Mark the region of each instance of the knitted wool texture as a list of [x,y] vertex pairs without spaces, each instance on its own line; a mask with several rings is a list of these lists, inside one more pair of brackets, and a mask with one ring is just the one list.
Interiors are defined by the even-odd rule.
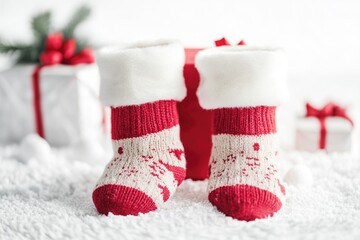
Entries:
[[216,206],[222,212],[237,219],[250,221],[259,218],[270,216],[281,208],[285,195],[285,189],[280,180],[276,165],[279,151],[276,137],[275,112],[275,107],[261,107],[223,109],[214,110],[214,130],[212,156],[210,165],[211,171],[208,189],[210,202]]
[[107,165],[93,192],[93,201],[98,211],[103,214],[111,212],[116,215],[136,215],[149,212],[156,209],[168,200],[185,177],[185,160],[183,147],[180,140],[178,115],[176,106],[176,102],[182,100],[186,94],[186,89],[183,77],[184,53],[183,47],[175,41],[161,41],[136,43],[128,45],[107,47],[98,51],[96,57],[101,77],[100,97],[103,104],[111,107],[111,132],[114,155],[111,161]]
[[209,201],[221,212],[236,219],[249,221],[270,216],[280,209],[285,199],[285,189],[281,182],[277,168],[279,148],[276,133],[276,124],[275,117],[276,107],[287,98],[286,83],[286,60],[282,50],[274,48],[262,48],[237,46],[235,47],[222,47],[205,50],[199,53],[196,58],[196,66],[199,70],[201,81],[197,92],[201,106],[212,111],[214,115],[213,122],[212,150],[210,162],[210,175],[208,187]]
[[156,209],[168,200],[185,177],[185,160],[183,152],[183,147],[180,141],[179,132],[178,118],[175,101],[167,100],[157,102],[131,106],[112,108],[112,133],[114,156],[112,160],[108,163],[93,193],[93,200],[98,211],[103,214],[107,214],[111,212],[116,215],[137,215],[140,213],[146,213]]

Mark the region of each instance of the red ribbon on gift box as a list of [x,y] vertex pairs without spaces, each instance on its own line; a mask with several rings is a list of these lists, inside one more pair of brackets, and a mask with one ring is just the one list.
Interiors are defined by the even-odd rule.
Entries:
[[40,78],[40,74],[42,67],[60,64],[72,65],[83,64],[89,64],[94,62],[94,57],[91,49],[87,48],[82,49],[79,53],[75,54],[76,46],[76,40],[72,38],[64,41],[62,33],[55,33],[47,36],[45,47],[45,51],[40,54],[40,64],[34,70],[32,76],[32,82],[33,92],[34,96],[33,101],[36,129],[37,133],[42,137],[45,138],[41,105]]
[[355,125],[354,124],[351,118],[347,115],[346,110],[346,109],[338,105],[331,102],[330,102],[320,109],[313,107],[310,103],[306,103],[306,116],[304,117],[315,117],[319,120],[320,124],[320,135],[319,148],[321,149],[325,149],[326,145],[326,140],[327,130],[325,124],[325,119],[328,117],[340,117],[348,121],[353,125]]

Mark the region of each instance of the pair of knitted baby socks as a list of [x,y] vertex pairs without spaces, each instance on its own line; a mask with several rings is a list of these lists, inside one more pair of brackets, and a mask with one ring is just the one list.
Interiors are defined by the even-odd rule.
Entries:
[[[186,165],[184,151],[179,135],[179,124],[176,103],[185,97],[186,91],[183,77],[184,49],[177,42],[165,42],[148,43],[118,48],[106,48],[99,51],[97,58],[101,76],[100,96],[103,103],[111,108],[111,132],[114,154],[97,184],[93,193],[93,200],[98,211],[103,214],[134,215],[155,210],[169,199],[184,179]],[[228,46],[204,50],[196,56],[196,65],[201,77],[200,85],[197,93],[201,107],[213,111],[213,145],[210,163],[210,175],[208,187],[209,201],[220,211],[236,219],[248,221],[269,216],[280,209],[284,201],[285,191],[276,168],[278,152],[275,115],[276,107],[283,102],[286,94],[285,72],[286,64],[283,52],[277,49],[255,48],[243,46]]]

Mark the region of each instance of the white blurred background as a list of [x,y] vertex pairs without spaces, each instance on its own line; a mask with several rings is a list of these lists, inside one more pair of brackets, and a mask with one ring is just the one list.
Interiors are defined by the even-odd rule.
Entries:
[[[294,129],[294,117],[302,112],[305,99],[320,105],[328,100],[334,100],[342,104],[352,106],[356,116],[360,102],[360,1],[354,0],[339,1],[331,0],[275,0],[271,1],[263,0],[177,0],[134,0],[130,1],[120,0],[85,1],[77,0],[0,0],[0,37],[9,40],[31,41],[30,17],[35,14],[48,9],[52,10],[55,26],[63,25],[75,8],[85,2],[93,8],[93,15],[79,29],[79,35],[86,37],[96,46],[115,43],[160,38],[173,38],[181,40],[186,47],[202,47],[213,46],[213,40],[225,37],[235,45],[242,38],[250,45],[274,45],[283,47],[288,52],[289,64],[289,84],[292,98],[287,105],[282,108],[279,115],[282,122],[280,129],[283,134],[287,135],[283,144],[292,146],[292,133]],[[0,70],[11,67],[11,60],[1,55],[0,60]]]

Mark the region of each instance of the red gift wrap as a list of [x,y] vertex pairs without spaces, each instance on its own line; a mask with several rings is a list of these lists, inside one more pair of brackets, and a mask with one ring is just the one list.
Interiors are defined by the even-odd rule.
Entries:
[[187,164],[187,168],[186,177],[195,180],[202,180],[208,178],[208,165],[210,157],[212,144],[211,135],[211,120],[212,116],[211,111],[206,111],[200,107],[196,93],[200,80],[199,74],[194,65],[194,59],[197,52],[202,49],[186,49],[186,62],[183,70],[187,91],[187,95],[183,101],[178,104],[178,109],[180,125],[180,134],[181,140],[184,146],[185,153]]
[[[195,55],[202,49],[195,49],[193,48],[185,50],[186,59],[184,69],[183,71],[187,90],[187,95],[183,101],[178,104],[178,109],[180,125],[180,136],[184,147],[187,164],[187,168],[186,177],[195,180],[202,180],[208,178],[209,174],[209,168],[208,166],[210,158],[212,145],[212,111],[202,109],[197,98],[196,92],[200,82],[200,76],[194,64]],[[215,46],[219,47],[222,46],[227,46],[232,45],[224,38],[215,41]],[[246,45],[244,40],[242,40],[236,45]]]

